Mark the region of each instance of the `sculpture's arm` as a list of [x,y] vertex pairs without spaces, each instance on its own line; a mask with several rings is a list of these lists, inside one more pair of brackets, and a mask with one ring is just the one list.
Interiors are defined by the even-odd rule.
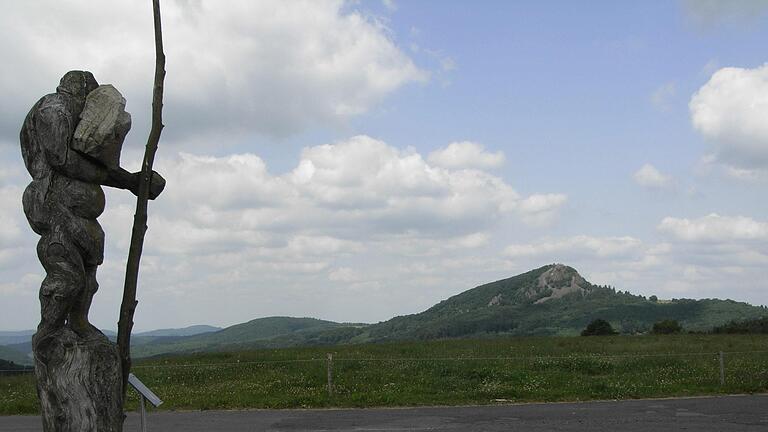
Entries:
[[[140,172],[131,173],[121,168],[111,168],[104,165],[97,160],[85,154],[71,148],[69,144],[74,128],[75,123],[71,117],[65,110],[55,106],[43,108],[38,114],[35,126],[47,161],[54,170],[68,177],[91,183],[129,190],[137,195],[140,181]],[[150,199],[157,197],[163,190],[166,181],[157,173],[153,172],[150,189]]]

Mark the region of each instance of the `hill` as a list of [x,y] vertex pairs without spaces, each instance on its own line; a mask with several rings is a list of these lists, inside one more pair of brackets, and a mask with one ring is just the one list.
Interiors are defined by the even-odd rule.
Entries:
[[737,318],[744,319],[768,316],[767,309],[729,300],[706,299],[702,300],[676,299],[665,302],[652,301],[644,297],[589,283],[573,268],[560,264],[552,264],[509,278],[479,286],[452,297],[421,313],[400,317],[369,327],[356,336],[355,341],[374,341],[478,336],[492,334],[521,335],[578,335],[591,320],[601,318],[611,323],[613,328],[624,334],[647,332],[655,322],[664,319],[676,319],[686,331],[706,331]]
[[686,331],[706,331],[736,319],[740,320],[768,316],[768,309],[729,300],[706,299],[702,300],[676,299],[663,302],[589,283],[573,268],[560,264],[553,264],[512,277],[476,287],[441,302],[421,313],[397,317],[374,325],[346,324],[302,318],[275,317],[258,319],[217,332],[169,341],[159,340],[133,348],[137,357],[179,352],[230,351],[243,349],[327,345],[404,340],[423,340],[447,338],[486,337],[501,335],[577,335],[594,319],[601,318],[611,323],[613,328],[624,334],[648,332],[655,322],[665,319],[676,319]]
[[[552,264],[509,278],[478,286],[442,301],[421,313],[397,317],[373,325],[340,323],[309,318],[275,317],[261,318],[216,331],[184,336],[196,330],[172,329],[136,334],[132,339],[132,352],[135,357],[147,357],[161,354],[242,350],[246,349],[347,344],[407,340],[421,340],[474,337],[551,335],[576,336],[593,320],[599,318],[609,322],[614,329],[624,334],[647,333],[658,320],[672,319],[678,321],[685,331],[706,332],[730,322],[768,317],[768,309],[730,300],[707,299],[701,300],[679,299],[660,301],[589,283],[573,268],[560,264]],[[13,345],[22,352],[28,345]],[[206,326],[199,326],[198,330],[211,328]]]
[[0,359],[5,361],[12,362],[19,365],[31,365],[33,360],[24,353],[12,348],[4,346],[0,346]]
[[178,328],[160,329],[137,333],[134,335],[141,337],[167,337],[190,336],[201,334],[209,333],[221,330],[223,328],[206,325],[194,325],[183,328]]
[[35,332],[34,330],[23,330],[21,331],[0,331],[0,345],[8,345],[26,342],[31,340],[32,336]]
[[[25,331],[0,332],[0,358],[13,361],[16,363],[24,365],[32,363],[32,345],[31,340],[35,330],[23,330]],[[213,332],[221,330],[221,328],[207,325],[195,325],[182,328],[161,329],[143,332],[134,333],[132,336],[132,346],[138,346],[151,343],[160,344],[170,344],[184,337],[199,335]],[[111,330],[106,329],[102,331],[110,340],[115,341],[117,336],[116,332]]]
[[247,347],[256,347],[291,346],[303,344],[318,334],[349,326],[350,325],[310,318],[274,317],[254,319],[248,322],[232,326],[216,332],[208,333],[187,337],[181,337],[170,340],[166,338],[160,338],[154,341],[133,346],[132,351],[136,357],[144,357],[162,353],[231,350],[235,350]]

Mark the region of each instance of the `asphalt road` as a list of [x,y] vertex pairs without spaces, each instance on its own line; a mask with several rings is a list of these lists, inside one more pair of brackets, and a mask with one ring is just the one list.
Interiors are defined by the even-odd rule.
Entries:
[[[594,432],[677,431],[716,432],[745,431],[768,431],[768,395],[596,402],[483,406],[382,409],[291,410],[214,411],[192,412],[154,412],[149,415],[149,431],[158,432],[310,431],[358,432],[429,431],[585,431]],[[0,432],[37,432],[42,430],[39,418],[32,416],[0,417]],[[139,431],[138,417],[130,414],[124,431]]]

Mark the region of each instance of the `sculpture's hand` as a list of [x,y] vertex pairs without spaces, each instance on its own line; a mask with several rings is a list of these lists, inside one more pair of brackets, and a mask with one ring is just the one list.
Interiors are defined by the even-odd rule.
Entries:
[[164,178],[160,174],[153,170],[152,175],[150,182],[149,199],[154,200],[164,189],[166,182]]
[[[154,200],[164,189],[166,182],[164,178],[160,174],[153,170],[152,175],[150,182],[149,199]],[[141,172],[137,172],[132,174],[133,178],[133,183],[130,189],[134,194],[138,196],[139,192],[139,186],[141,179]]]

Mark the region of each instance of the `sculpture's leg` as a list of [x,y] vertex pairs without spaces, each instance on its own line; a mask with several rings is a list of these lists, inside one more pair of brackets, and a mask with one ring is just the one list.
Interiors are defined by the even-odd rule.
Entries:
[[95,275],[95,266],[85,267],[79,249],[55,226],[52,234],[43,236],[38,246],[38,253],[42,263],[48,274],[43,282],[40,293],[42,316],[38,331],[32,339],[39,396],[45,432],[118,432],[122,430],[122,397],[120,361],[115,345],[98,331],[77,332],[73,313],[82,312],[86,302],[90,304],[91,295],[83,295],[94,289]]
[[41,321],[38,327],[38,337],[43,337],[55,330],[63,327],[77,297],[82,290],[85,283],[85,273],[80,255],[72,243],[55,226],[53,231],[42,236],[37,247],[38,256],[47,274],[41,285],[39,296],[41,307]]
[[84,285],[76,300],[70,313],[70,322],[73,329],[82,335],[100,331],[89,323],[88,316],[93,297],[98,289],[98,283],[96,279],[97,266],[103,262],[104,238],[104,233],[97,220],[78,217],[73,217],[68,220],[69,224],[68,230],[74,234],[79,250],[82,254],[82,258],[84,274]]
[[96,277],[97,265],[84,266],[84,287],[77,297],[69,316],[69,320],[73,329],[82,335],[93,332],[99,331],[88,322],[88,315],[93,297],[98,289],[98,284]]

